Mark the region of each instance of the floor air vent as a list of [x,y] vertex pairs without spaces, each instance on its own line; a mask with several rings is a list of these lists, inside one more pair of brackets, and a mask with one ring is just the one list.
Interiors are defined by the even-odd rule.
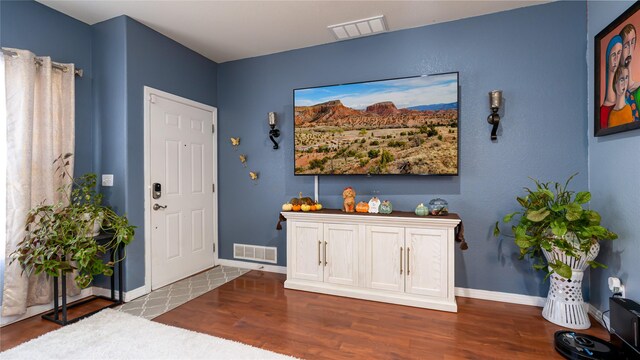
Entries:
[[254,245],[238,244],[234,244],[234,258],[239,259],[243,259],[256,261],[273,263],[277,263],[277,247],[267,247]]

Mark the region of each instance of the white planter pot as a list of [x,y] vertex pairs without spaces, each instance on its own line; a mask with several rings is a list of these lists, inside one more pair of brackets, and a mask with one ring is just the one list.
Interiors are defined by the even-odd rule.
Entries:
[[548,294],[543,310],[542,314],[545,319],[555,324],[572,329],[587,329],[591,327],[587,309],[583,300],[582,291],[582,281],[584,272],[589,266],[588,262],[594,260],[598,254],[601,246],[597,242],[592,245],[588,255],[582,252],[579,259],[565,254],[564,252],[554,247],[551,252],[542,250],[548,262],[553,262],[558,259],[570,266],[572,270],[572,276],[570,280],[554,273],[550,276],[550,286]]
[[[103,214],[101,211],[98,216],[99,217],[95,219],[92,224],[87,224],[87,232],[89,236],[93,236],[94,237],[100,234],[101,227],[103,220]],[[83,220],[87,221],[87,222],[91,220],[91,215],[93,215],[89,213],[85,213],[84,215],[83,213]]]

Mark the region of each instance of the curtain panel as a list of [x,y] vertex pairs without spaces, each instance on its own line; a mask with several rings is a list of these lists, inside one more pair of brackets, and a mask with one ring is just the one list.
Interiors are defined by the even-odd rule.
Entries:
[[[16,248],[25,235],[24,226],[28,211],[38,204],[65,201],[57,189],[71,181],[67,178],[63,179],[55,171],[53,160],[61,154],[74,153],[75,137],[74,133],[75,115],[75,84],[73,64],[63,64],[68,68],[66,72],[53,68],[50,57],[39,57],[42,61],[41,65],[35,65],[35,55],[27,50],[9,49],[19,56],[4,56],[4,83],[6,111],[6,238],[4,280],[2,307],[2,316],[24,315],[29,305],[46,304],[52,301],[53,292],[51,279],[42,274],[38,276],[33,275],[28,277],[17,262],[10,264],[8,257]],[[71,296],[80,294],[69,274],[67,294]],[[73,172],[73,156],[69,168]]]

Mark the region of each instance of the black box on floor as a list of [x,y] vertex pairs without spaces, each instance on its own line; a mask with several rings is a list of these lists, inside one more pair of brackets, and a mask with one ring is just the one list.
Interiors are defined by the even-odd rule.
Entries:
[[611,343],[623,350],[628,359],[640,360],[640,305],[632,300],[622,298],[612,297],[610,300],[610,315]]

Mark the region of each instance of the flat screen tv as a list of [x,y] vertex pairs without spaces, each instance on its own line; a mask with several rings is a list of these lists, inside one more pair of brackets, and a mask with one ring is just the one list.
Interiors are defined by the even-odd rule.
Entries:
[[459,153],[459,109],[458,72],[299,89],[294,89],[294,175],[458,175]]

